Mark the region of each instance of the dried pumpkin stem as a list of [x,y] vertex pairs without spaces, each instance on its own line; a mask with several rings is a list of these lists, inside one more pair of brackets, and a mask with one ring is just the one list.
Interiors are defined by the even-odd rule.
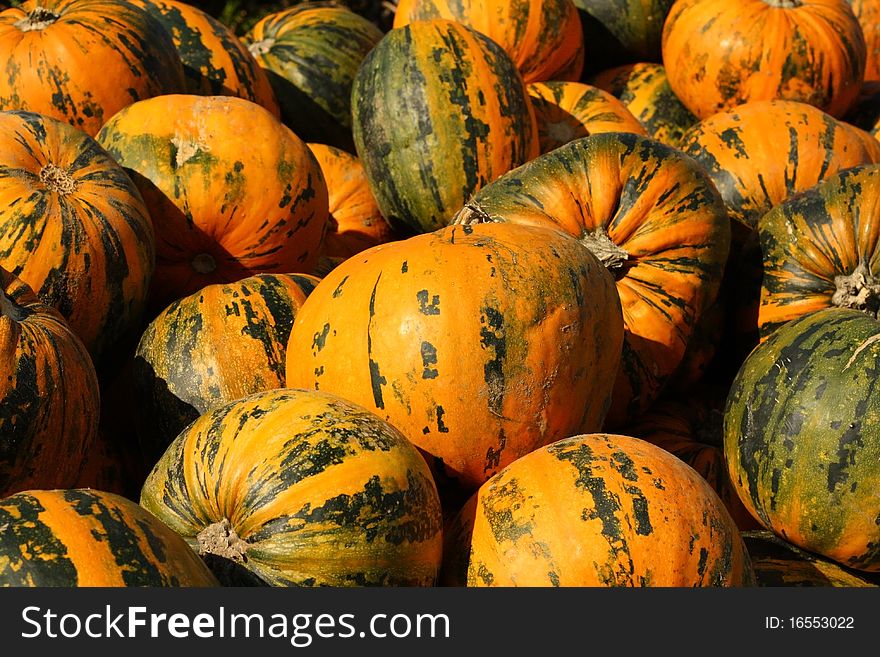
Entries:
[[199,555],[216,555],[240,564],[247,563],[247,543],[239,537],[228,519],[224,518],[222,521],[213,523],[197,534],[198,549]]
[[880,309],[880,282],[872,274],[866,263],[862,260],[851,275],[837,275],[834,280],[836,289],[831,300],[833,306],[858,309],[876,318]]
[[9,317],[15,321],[18,322],[22,321],[29,314],[26,309],[16,303],[7,295],[5,291],[0,290],[0,316]]
[[600,227],[592,232],[586,234],[581,238],[581,242],[592,254],[598,258],[603,265],[613,273],[617,273],[625,264],[629,259],[629,253],[612,241],[603,227]]
[[62,195],[66,195],[75,192],[77,185],[73,177],[65,170],[51,163],[49,163],[42,168],[39,175],[41,180],[50,190]]
[[275,39],[271,38],[267,38],[251,43],[248,47],[248,49],[252,55],[256,57],[269,52],[275,43]]
[[51,25],[59,19],[60,15],[53,12],[43,7],[37,6],[23,19],[16,23],[15,27],[24,32],[44,29]]
[[782,9],[795,8],[799,7],[803,4],[802,0],[764,0],[765,3],[770,6],[776,8],[784,8]]
[[486,212],[475,202],[469,202],[457,212],[453,219],[452,223],[456,225],[472,225],[479,224],[490,223],[493,221]]

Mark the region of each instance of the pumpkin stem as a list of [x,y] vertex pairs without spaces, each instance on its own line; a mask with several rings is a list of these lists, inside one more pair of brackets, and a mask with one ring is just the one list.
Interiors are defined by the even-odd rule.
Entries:
[[39,175],[41,180],[50,190],[62,195],[70,194],[76,190],[76,182],[67,171],[51,163],[49,163],[42,168]]
[[267,38],[251,43],[248,47],[248,49],[253,56],[257,57],[266,53],[275,45],[275,39],[271,38]]
[[4,316],[9,317],[16,322],[22,322],[30,313],[23,307],[14,302],[6,293],[4,290],[0,290],[0,316]]
[[586,233],[581,239],[581,243],[595,256],[599,259],[602,264],[613,273],[617,274],[623,267],[629,259],[629,254],[610,239],[607,233],[603,227],[599,227],[591,233]]
[[16,23],[14,26],[24,32],[44,29],[58,20],[61,16],[43,7],[37,6],[24,18]]
[[453,218],[452,224],[459,225],[470,225],[491,223],[492,221],[488,214],[475,202],[469,202],[464,205],[456,214]]
[[224,518],[222,521],[211,524],[197,534],[198,550],[199,555],[216,555],[240,564],[247,563],[247,543],[238,536],[228,519]]
[[763,0],[766,4],[772,7],[786,9],[799,7],[803,4],[803,0]]
[[876,318],[880,309],[880,282],[873,275],[865,262],[861,260],[854,272],[849,276],[839,275],[834,278],[836,290],[831,299],[832,305],[839,307],[859,309]]
[[201,274],[209,274],[214,272],[217,268],[216,260],[209,254],[205,253],[201,253],[192,258],[191,265],[195,271]]

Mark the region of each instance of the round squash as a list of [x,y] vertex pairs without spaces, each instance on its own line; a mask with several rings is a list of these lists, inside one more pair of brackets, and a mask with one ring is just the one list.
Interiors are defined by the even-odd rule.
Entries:
[[215,587],[220,584],[199,557],[182,538],[135,502],[113,493],[84,489],[26,490],[0,500],[0,586],[33,587]]
[[505,51],[487,37],[459,23],[434,18],[390,30],[366,57],[353,82],[352,105],[355,146],[382,214],[400,235],[433,231],[446,226],[474,192],[487,183],[538,154],[538,138],[533,109],[520,74]]
[[649,136],[671,146],[677,146],[685,132],[699,120],[683,105],[670,86],[665,69],[661,64],[651,63],[636,63],[604,70],[591,79],[591,84],[608,92],[620,101],[644,126]]
[[322,280],[297,314],[287,351],[286,385],[334,392],[364,406],[398,428],[427,454],[442,492],[470,494],[490,476],[520,456],[587,426],[598,430],[607,412],[612,383],[621,356],[622,324],[620,303],[610,275],[577,241],[560,232],[534,227],[495,224],[451,227],[370,249],[338,266]]
[[64,121],[93,136],[112,115],[131,103],[158,95],[184,92],[185,84],[183,67],[170,35],[160,23],[146,11],[122,0],[29,0],[0,12],[0,61],[4,62],[4,73],[0,77],[0,109],[32,111]]
[[[162,96],[135,103],[111,118],[98,134],[98,141],[130,172],[149,208],[156,234],[156,267],[150,292],[148,321],[172,302],[211,284],[236,281],[258,273],[309,273],[315,268],[328,217],[328,193],[319,165],[305,143],[260,105],[240,98],[224,96],[200,96],[187,94]],[[248,135],[247,148],[242,148],[242,135]]]
[[422,455],[396,429],[364,409],[341,398],[324,392],[281,389],[254,394],[213,410],[194,422],[174,441],[146,480],[139,502],[185,538],[219,574],[224,584],[231,573],[242,570],[259,582],[274,586],[429,586],[435,583],[441,559],[441,512],[437,490]]
[[30,287],[0,266],[0,415],[0,497],[31,488],[61,488],[73,485],[96,438],[99,418],[100,396],[97,377],[91,360],[82,342],[70,329],[58,311],[39,300]]
[[182,62],[185,76],[185,92],[200,95],[225,95],[239,97],[258,103],[279,118],[280,109],[266,73],[245,45],[231,29],[209,14],[195,6],[176,0],[127,0],[146,10],[168,30]]
[[864,80],[869,81],[880,81],[880,2],[876,0],[847,0],[862,29],[865,40],[867,53]]
[[137,340],[155,265],[155,238],[150,216],[140,192],[123,169],[93,138],[61,121],[30,112],[0,111],[0,133],[5,136],[7,146],[0,151],[0,265],[13,272],[35,290],[42,300],[59,310],[86,346],[99,369],[113,368],[119,352]]
[[605,91],[584,83],[552,81],[528,84],[527,89],[535,113],[541,153],[546,153],[576,139],[605,132],[627,132],[643,135],[647,134],[644,127],[621,102]]
[[678,0],[671,8],[663,27],[662,44],[662,62],[666,68],[671,87],[686,106],[701,119],[751,101],[782,99],[810,104],[838,118],[842,117],[857,97],[865,72],[866,48],[863,32],[849,4],[842,0]]
[[866,165],[845,170],[808,190],[777,205],[760,220],[758,228],[764,265],[758,321],[762,339],[787,322],[814,311],[830,307],[856,308],[876,317],[880,308],[880,181],[880,165]]
[[724,451],[730,477],[747,509],[765,527],[792,544],[857,570],[880,572],[880,555],[875,547],[880,543],[880,501],[876,493],[880,484],[880,397],[876,385],[880,354],[880,322],[860,311],[847,308],[829,308],[804,315],[780,327],[750,353],[733,381],[726,404],[724,423]]
[[187,425],[212,408],[259,391],[285,387],[285,354],[290,332],[297,312],[318,282],[317,278],[307,275],[260,274],[232,283],[208,285],[195,293],[174,302],[149,323],[138,344],[132,368],[132,382],[137,403],[134,407],[137,433],[143,450],[150,462],[155,462],[173,440]]
[[398,28],[418,20],[444,19],[460,22],[487,36],[503,48],[517,67],[526,83],[549,81],[578,81],[583,68],[585,55],[584,41],[577,9],[572,0],[399,0],[395,13],[393,27]]
[[754,577],[748,554],[735,524],[714,491],[694,470],[661,448],[624,435],[588,434],[563,439],[522,457],[484,483],[451,523],[444,548],[443,583],[473,586],[532,586],[729,587],[754,585]]
[[623,353],[605,428],[616,427],[646,409],[656,398],[681,361],[694,328],[704,311],[715,299],[728,255],[731,227],[721,198],[702,168],[679,151],[648,138],[628,133],[603,133],[571,142],[514,170],[480,190],[456,216],[453,224],[512,223],[560,229],[579,240],[583,247],[597,256],[615,277],[623,308],[625,333]]
[[344,6],[332,3],[308,2],[266,15],[257,22],[243,38],[250,52],[266,73],[280,106],[282,121],[305,141],[325,143],[353,152],[351,98],[353,80],[365,56],[379,42],[383,34],[375,24]]

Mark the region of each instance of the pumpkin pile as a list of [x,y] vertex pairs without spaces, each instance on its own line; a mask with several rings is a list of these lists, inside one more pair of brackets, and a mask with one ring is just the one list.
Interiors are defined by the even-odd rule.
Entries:
[[177,0],[27,0],[0,12],[0,140],[0,450],[0,586],[878,586],[880,577],[880,158],[880,2],[836,0],[399,0],[392,24],[380,25],[337,2],[304,2],[259,17],[240,35],[194,3]]

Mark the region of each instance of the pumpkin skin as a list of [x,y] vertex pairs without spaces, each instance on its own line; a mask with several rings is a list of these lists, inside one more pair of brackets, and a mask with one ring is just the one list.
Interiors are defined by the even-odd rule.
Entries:
[[155,462],[179,433],[188,425],[210,409],[260,391],[285,387],[285,352],[295,315],[320,279],[308,275],[260,274],[232,283],[208,285],[195,293],[172,303],[148,325],[137,346],[132,375],[136,399],[135,413],[141,446],[150,461]]
[[0,535],[0,586],[27,587],[215,587],[220,585],[208,568],[182,538],[133,501],[109,492],[81,489],[60,490],[28,490],[0,499],[0,525],[5,529]]
[[438,493],[422,455],[396,429],[364,409],[335,395],[314,391],[279,389],[253,395],[220,407],[201,417],[176,438],[144,483],[140,503],[185,538],[211,562],[222,565],[224,558],[239,564],[264,583],[274,586],[429,586],[435,583],[441,560],[441,514]]
[[860,26],[849,5],[839,0],[678,0],[671,9],[663,26],[662,57],[671,87],[686,106],[701,119],[751,101],[782,99],[808,103],[840,119],[857,97],[864,76],[866,53],[865,39]]
[[366,57],[355,78],[352,91],[352,106],[355,146],[383,216],[400,235],[433,231],[446,226],[472,193],[500,175],[536,156],[539,148],[534,113],[523,81],[509,56],[493,41],[460,23],[438,19],[418,22],[390,30]]
[[593,86],[575,82],[553,82],[530,83],[527,88],[535,113],[541,153],[546,153],[576,139],[605,132],[627,132],[643,135],[647,134],[646,130],[621,102],[606,92]]
[[664,22],[674,0],[573,0],[579,11],[587,54],[584,73],[594,73],[611,67],[634,62],[661,62],[661,38]]
[[862,29],[866,45],[866,65],[864,75],[864,81],[880,81],[880,3],[876,0],[847,0]]
[[231,29],[209,14],[195,6],[174,0],[127,0],[147,11],[161,23],[170,33],[183,65],[186,93],[210,96],[223,95],[240,97],[262,105],[274,115],[280,118],[280,109],[267,74],[244,44]]
[[500,45],[509,55],[526,83],[549,81],[578,81],[583,68],[585,47],[576,5],[570,0],[479,0],[401,0],[397,5],[392,28],[399,28],[418,20],[444,19],[460,22],[485,35]]
[[880,528],[876,522],[880,509],[876,494],[880,481],[880,399],[876,391],[880,323],[858,309],[830,308],[807,314],[780,327],[750,353],[733,382],[725,407],[724,451],[730,477],[747,509],[763,526],[790,543],[860,571],[880,571],[880,559],[876,547],[880,541]]
[[845,117],[845,121],[867,132],[876,139],[880,132],[880,80],[870,80],[863,84],[859,96]]
[[764,263],[758,320],[762,339],[785,323],[808,313],[833,306],[859,309],[875,317],[880,309],[880,215],[880,165],[866,165],[845,170],[808,190],[782,202],[760,220],[758,230]]
[[803,550],[781,539],[768,530],[752,530],[742,532],[742,537],[750,556],[758,587],[796,587],[875,587],[880,585],[871,580],[870,575],[847,569],[829,560]]
[[99,421],[100,396],[97,377],[91,360],[82,342],[71,330],[58,311],[42,302],[28,285],[0,266],[0,355],[3,365],[0,375],[0,495],[5,496],[25,489],[66,487],[74,483],[95,440]]
[[93,137],[108,118],[132,102],[158,95],[182,92],[185,88],[183,67],[170,36],[158,21],[143,10],[129,3],[116,0],[28,0],[20,5],[0,12],[0,58],[4,63],[5,76],[0,76],[0,110],[26,110],[68,122]]
[[624,105],[644,126],[649,136],[671,146],[677,146],[685,132],[699,120],[683,105],[670,86],[665,70],[661,64],[651,63],[636,63],[604,70],[591,79],[591,84],[608,92],[621,101]]
[[250,52],[267,74],[280,106],[282,121],[306,142],[326,143],[354,153],[352,137],[351,91],[354,78],[365,56],[384,35],[372,22],[343,6],[310,2],[268,15],[259,20],[243,38]]
[[571,142],[514,170],[479,191],[455,219],[454,224],[501,222],[558,228],[576,238],[614,273],[623,308],[625,334],[622,358],[605,427],[617,427],[650,406],[681,361],[694,328],[704,309],[714,301],[728,254],[731,227],[720,196],[702,169],[691,159],[655,140],[628,133],[602,133]]
[[329,214],[327,231],[324,238],[318,270],[322,277],[342,261],[370,247],[396,239],[396,235],[382,215],[370,188],[363,166],[357,157],[348,152],[329,145],[311,143],[307,145],[319,164],[328,189]]
[[[231,282],[259,273],[309,273],[314,269],[327,223],[328,201],[326,186],[319,165],[305,143],[260,105],[234,97],[185,95],[162,96],[132,104],[110,119],[98,134],[98,141],[130,172],[150,211],[156,234],[156,267],[150,291],[148,321],[173,301],[214,283]],[[240,135],[249,134],[249,148],[241,148]]]
[[337,266],[314,290],[296,317],[287,352],[286,385],[334,392],[359,403],[400,429],[428,458],[442,492],[467,497],[490,476],[521,455],[587,426],[599,428],[607,411],[614,373],[620,361],[622,333],[620,302],[608,272],[574,240],[560,232],[532,227],[495,224],[453,227],[375,247]]
[[86,346],[99,369],[109,369],[118,350],[137,339],[155,264],[155,238],[148,210],[141,195],[124,170],[93,138],[61,121],[30,112],[0,111],[0,131],[9,140],[0,154],[0,263],[36,290],[42,300],[58,309]]
[[444,583],[472,586],[536,586],[729,587],[754,585],[754,577],[749,558],[733,520],[710,486],[691,468],[661,448],[631,437],[611,434],[587,434],[563,439],[522,457],[484,484],[452,522],[444,560]]

